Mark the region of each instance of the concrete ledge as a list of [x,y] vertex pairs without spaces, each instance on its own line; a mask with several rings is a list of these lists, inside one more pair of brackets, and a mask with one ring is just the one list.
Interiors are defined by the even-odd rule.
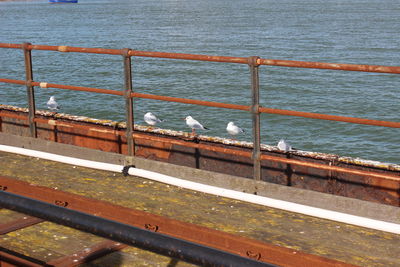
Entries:
[[297,203],[365,217],[389,222],[400,223],[400,208],[392,206],[322,193],[264,182],[218,173],[165,163],[137,157],[131,158],[124,155],[85,148],[32,138],[0,133],[0,144],[24,148],[84,159],[122,165],[131,164],[135,164],[136,167],[192,181],[234,190],[249,193]]

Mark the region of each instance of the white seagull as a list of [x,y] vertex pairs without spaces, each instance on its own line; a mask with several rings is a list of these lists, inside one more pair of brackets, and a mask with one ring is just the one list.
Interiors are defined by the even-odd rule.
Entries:
[[238,135],[240,133],[244,133],[244,130],[236,125],[235,126],[234,122],[229,122],[227,125],[226,129],[229,134],[233,136]]
[[192,129],[192,134],[196,134],[195,129],[198,129],[207,130],[209,129],[205,127],[196,120],[191,117],[192,116],[188,116],[185,118],[187,126]]
[[148,112],[144,115],[144,121],[148,124],[152,126],[156,125],[158,123],[164,121],[159,119],[153,114],[154,113]]
[[289,143],[288,143],[283,139],[281,139],[278,143],[277,145],[278,149],[283,150],[281,151],[287,152],[292,150],[292,148]]
[[47,103],[47,108],[51,110],[51,111],[55,111],[59,110],[60,107],[56,101],[55,96],[51,96]]

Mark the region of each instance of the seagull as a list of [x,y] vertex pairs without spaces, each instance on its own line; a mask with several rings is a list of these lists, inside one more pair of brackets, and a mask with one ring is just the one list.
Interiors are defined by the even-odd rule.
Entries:
[[292,147],[283,139],[281,139],[278,143],[277,145],[278,149],[283,150],[281,151],[287,152],[292,150]]
[[233,136],[238,134],[240,133],[244,133],[244,130],[236,125],[235,126],[234,122],[229,122],[227,125],[226,129],[229,134]]
[[144,121],[148,124],[152,126],[156,125],[158,123],[163,121],[159,119],[152,113],[150,112],[147,112],[144,116]]
[[51,96],[47,103],[47,108],[51,110],[51,111],[55,111],[59,110],[60,107],[56,101],[55,96]]
[[188,116],[185,118],[187,126],[191,128],[192,130],[192,134],[196,134],[195,129],[198,129],[207,130],[209,129],[205,127],[196,120],[191,117],[192,116]]

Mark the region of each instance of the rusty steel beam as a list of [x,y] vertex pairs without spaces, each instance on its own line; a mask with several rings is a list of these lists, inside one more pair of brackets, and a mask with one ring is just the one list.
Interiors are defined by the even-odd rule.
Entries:
[[56,267],[72,267],[77,266],[81,264],[89,262],[93,260],[112,253],[120,250],[128,246],[127,245],[113,241],[109,240],[104,241],[96,244],[90,247],[88,247],[80,251],[76,252],[71,255],[64,256],[47,262],[47,264]]
[[32,258],[4,248],[3,249],[0,245],[0,267],[52,267],[45,263]]
[[211,247],[246,257],[284,266],[353,266],[348,264],[334,260],[321,257],[286,248],[276,246],[248,238],[231,234],[200,226],[137,210],[127,208],[102,201],[81,196],[45,187],[31,184],[2,176],[0,176],[0,185],[7,188],[7,192],[16,194],[54,204],[63,206],[75,210],[134,226],[154,231],[182,239]]
[[[383,179],[395,182],[397,183],[400,182],[400,175],[393,175],[381,173],[367,171],[354,169],[350,169],[342,167],[330,165],[326,165],[317,163],[307,162],[297,160],[266,155],[261,155],[261,159],[284,163],[285,164],[291,164],[305,167],[309,167],[319,169],[331,171],[335,171],[345,173],[363,176]],[[295,168],[292,172],[296,172]],[[396,188],[396,185],[393,186]]]
[[[366,176],[399,182],[400,182],[400,176],[398,176],[387,174],[346,168],[337,166],[308,162],[292,159],[284,158],[262,154],[260,155],[261,159],[287,164],[291,164],[300,166],[309,167],[326,170],[354,174],[362,176]],[[203,149],[211,151],[220,152],[233,155],[246,157],[250,158],[253,154],[249,151],[246,151],[234,149],[230,149],[217,146],[202,144],[180,140],[174,140],[166,138],[160,137],[155,137],[138,133],[134,133],[138,139],[146,139],[156,141],[166,142],[174,144],[183,146]]]
[[0,224],[0,235],[2,235],[21,229],[27,227],[43,222],[43,220],[38,218],[33,217],[24,215],[22,218],[18,219],[15,220],[5,224]]
[[134,135],[137,139],[141,139],[154,141],[165,142],[181,146],[194,148],[203,149],[216,152],[220,152],[237,156],[241,156],[251,158],[252,154],[252,152],[250,151],[246,151],[234,149],[224,148],[224,147],[201,144],[194,142],[181,140],[171,139],[169,138],[152,136],[140,133],[134,133]]
[[[290,164],[318,169],[358,175],[366,177],[372,177],[396,182],[400,182],[400,176],[383,173],[360,170],[352,169],[331,165],[327,165],[318,163],[314,163],[268,155],[261,154],[261,160],[268,160],[274,162],[278,162],[286,164]],[[218,146],[197,143],[189,141],[173,139],[165,137],[158,137],[140,133],[135,131],[132,136],[138,140],[142,139],[147,140],[158,141],[182,146],[208,150],[209,151],[220,152],[222,153],[251,158],[252,152]],[[67,121],[58,121],[54,119],[49,119],[35,118],[35,122],[45,123],[56,126],[61,126],[71,128],[78,128],[90,131],[106,133],[118,135],[125,135],[125,131],[111,129],[113,130],[101,129],[88,125],[79,124],[66,122]],[[28,118],[19,115],[2,113],[2,116],[7,117],[25,120]]]

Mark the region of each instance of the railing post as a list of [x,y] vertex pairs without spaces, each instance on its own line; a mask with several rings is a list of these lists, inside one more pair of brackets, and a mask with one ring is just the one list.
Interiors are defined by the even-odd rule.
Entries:
[[36,122],[34,121],[36,109],[35,107],[34,88],[32,85],[33,79],[32,65],[31,50],[27,47],[32,44],[30,43],[23,43],[22,48],[23,48],[25,65],[26,83],[28,102],[28,109],[29,113],[28,117],[28,121],[30,129],[30,136],[33,137],[37,137],[37,133]]
[[125,98],[126,114],[126,133],[128,152],[128,156],[134,156],[135,152],[135,147],[133,135],[134,124],[133,119],[134,121],[133,106],[133,98],[129,95],[133,92],[132,79],[131,60],[131,56],[129,55],[130,49],[127,48],[122,50],[122,52],[124,63],[125,90],[125,95],[124,93]]
[[253,156],[252,154],[253,162],[253,180],[261,180],[261,162],[260,133],[260,117],[259,106],[260,108],[259,101],[259,76],[258,69],[259,65],[258,61],[259,57],[253,56],[248,58],[248,64],[250,68],[251,80],[252,102],[251,110],[252,116],[253,143]]

